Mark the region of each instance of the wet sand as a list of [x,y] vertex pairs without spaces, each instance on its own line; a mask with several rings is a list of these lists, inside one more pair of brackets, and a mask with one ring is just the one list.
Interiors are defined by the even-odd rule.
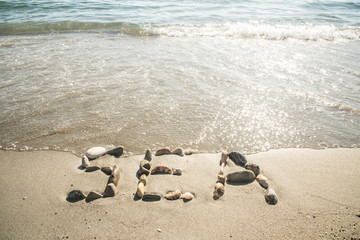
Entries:
[[[182,157],[174,155],[154,156],[151,162],[152,167],[162,164],[171,167],[184,169],[182,176],[164,175],[150,175],[145,191],[155,191],[164,195],[167,191],[177,189],[183,192],[193,192],[196,198],[189,202],[180,200],[170,201],[163,198],[156,202],[145,202],[134,198],[138,181],[136,174],[143,155],[117,158],[107,156],[91,161],[91,165],[110,166],[117,164],[120,168],[121,177],[118,187],[118,194],[112,198],[102,198],[91,202],[81,201],[72,203],[65,200],[70,191],[78,189],[87,193],[92,190],[103,193],[108,177],[102,171],[85,172],[79,168],[82,159],[69,153],[50,151],[22,152],[0,151],[0,239],[136,239],[141,238],[156,239],[303,239],[360,238],[360,179],[360,149],[332,149],[322,150],[300,149],[282,149],[246,156],[248,162],[258,163],[261,173],[269,179],[270,188],[276,191],[279,201],[276,205],[270,205],[265,202],[264,195],[265,190],[255,181],[244,185],[225,185],[225,193],[219,200],[212,200],[213,190],[219,170],[220,153],[214,154],[196,154]],[[229,160],[224,173],[243,169]]]

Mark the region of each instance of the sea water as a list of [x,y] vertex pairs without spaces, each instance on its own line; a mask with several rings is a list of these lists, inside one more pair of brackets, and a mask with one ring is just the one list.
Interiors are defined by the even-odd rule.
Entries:
[[360,147],[360,3],[355,1],[303,1],[178,0],[141,1],[137,0],[77,1],[16,1],[6,0],[0,2],[0,149],[17,150],[49,149],[82,153],[88,148],[99,145],[109,148],[122,145],[127,152],[142,154],[146,148],[155,149],[163,146],[188,148],[201,152],[236,151],[251,153],[277,148],[306,147],[312,148],[337,147]]

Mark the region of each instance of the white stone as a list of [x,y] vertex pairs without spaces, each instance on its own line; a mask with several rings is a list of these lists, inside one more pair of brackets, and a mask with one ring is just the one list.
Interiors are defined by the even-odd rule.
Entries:
[[82,167],[85,168],[89,166],[90,165],[88,157],[85,155],[83,155],[82,158]]
[[88,158],[93,159],[100,157],[106,154],[106,149],[103,147],[94,147],[87,150],[86,154]]

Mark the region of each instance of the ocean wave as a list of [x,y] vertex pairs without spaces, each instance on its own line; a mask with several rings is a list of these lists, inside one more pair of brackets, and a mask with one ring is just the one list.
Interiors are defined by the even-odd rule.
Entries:
[[153,26],[145,27],[146,31],[154,35],[173,37],[224,37],[252,39],[282,40],[293,39],[309,41],[326,40],[324,41],[347,40],[360,40],[360,27],[351,27],[337,28],[332,25],[316,26],[308,24],[300,25],[287,24],[277,25],[258,23],[237,23],[235,24],[223,24],[219,25],[215,24],[195,25],[179,25]]
[[360,39],[360,27],[351,26],[339,28],[332,25],[322,25],[302,24],[298,25],[290,24],[273,24],[253,22],[245,23],[207,24],[178,24],[160,25],[124,23],[77,22],[71,21],[53,23],[34,23],[30,22],[22,23],[0,23],[0,35],[17,35],[36,34],[59,33],[84,32],[94,32],[120,34],[135,36],[146,36],[169,37],[183,38],[192,37],[208,37],[227,38],[250,39],[282,40],[293,39],[307,41],[320,41],[318,40],[331,41],[343,40],[351,41]]

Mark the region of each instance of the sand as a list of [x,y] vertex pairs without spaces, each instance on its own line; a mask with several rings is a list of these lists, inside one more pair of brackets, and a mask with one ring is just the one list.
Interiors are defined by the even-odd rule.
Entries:
[[[118,194],[112,198],[103,198],[90,202],[83,200],[75,203],[67,202],[66,197],[68,192],[78,189],[87,193],[92,190],[103,193],[108,177],[101,171],[86,173],[80,167],[82,159],[69,153],[49,151],[23,152],[0,151],[0,239],[177,239],[303,239],[360,238],[360,149],[333,149],[321,150],[299,149],[282,149],[246,156],[248,161],[260,165],[261,173],[269,179],[270,187],[276,191],[279,201],[277,205],[270,205],[265,202],[264,195],[265,190],[255,181],[244,185],[225,185],[225,194],[218,200],[213,200],[212,195],[219,168],[220,154],[195,154],[183,157],[172,155],[153,157],[152,166],[163,164],[171,167],[183,169],[183,176],[161,175],[149,176],[146,191],[153,191],[164,194],[168,191],[177,189],[194,193],[196,198],[189,202],[179,200],[171,201],[163,199],[157,202],[145,202],[134,197],[138,180],[136,174],[142,156],[120,157],[107,156],[91,161],[91,165],[110,166],[116,164],[120,167],[121,176],[118,188]],[[242,169],[230,162],[225,168],[226,173]]]

